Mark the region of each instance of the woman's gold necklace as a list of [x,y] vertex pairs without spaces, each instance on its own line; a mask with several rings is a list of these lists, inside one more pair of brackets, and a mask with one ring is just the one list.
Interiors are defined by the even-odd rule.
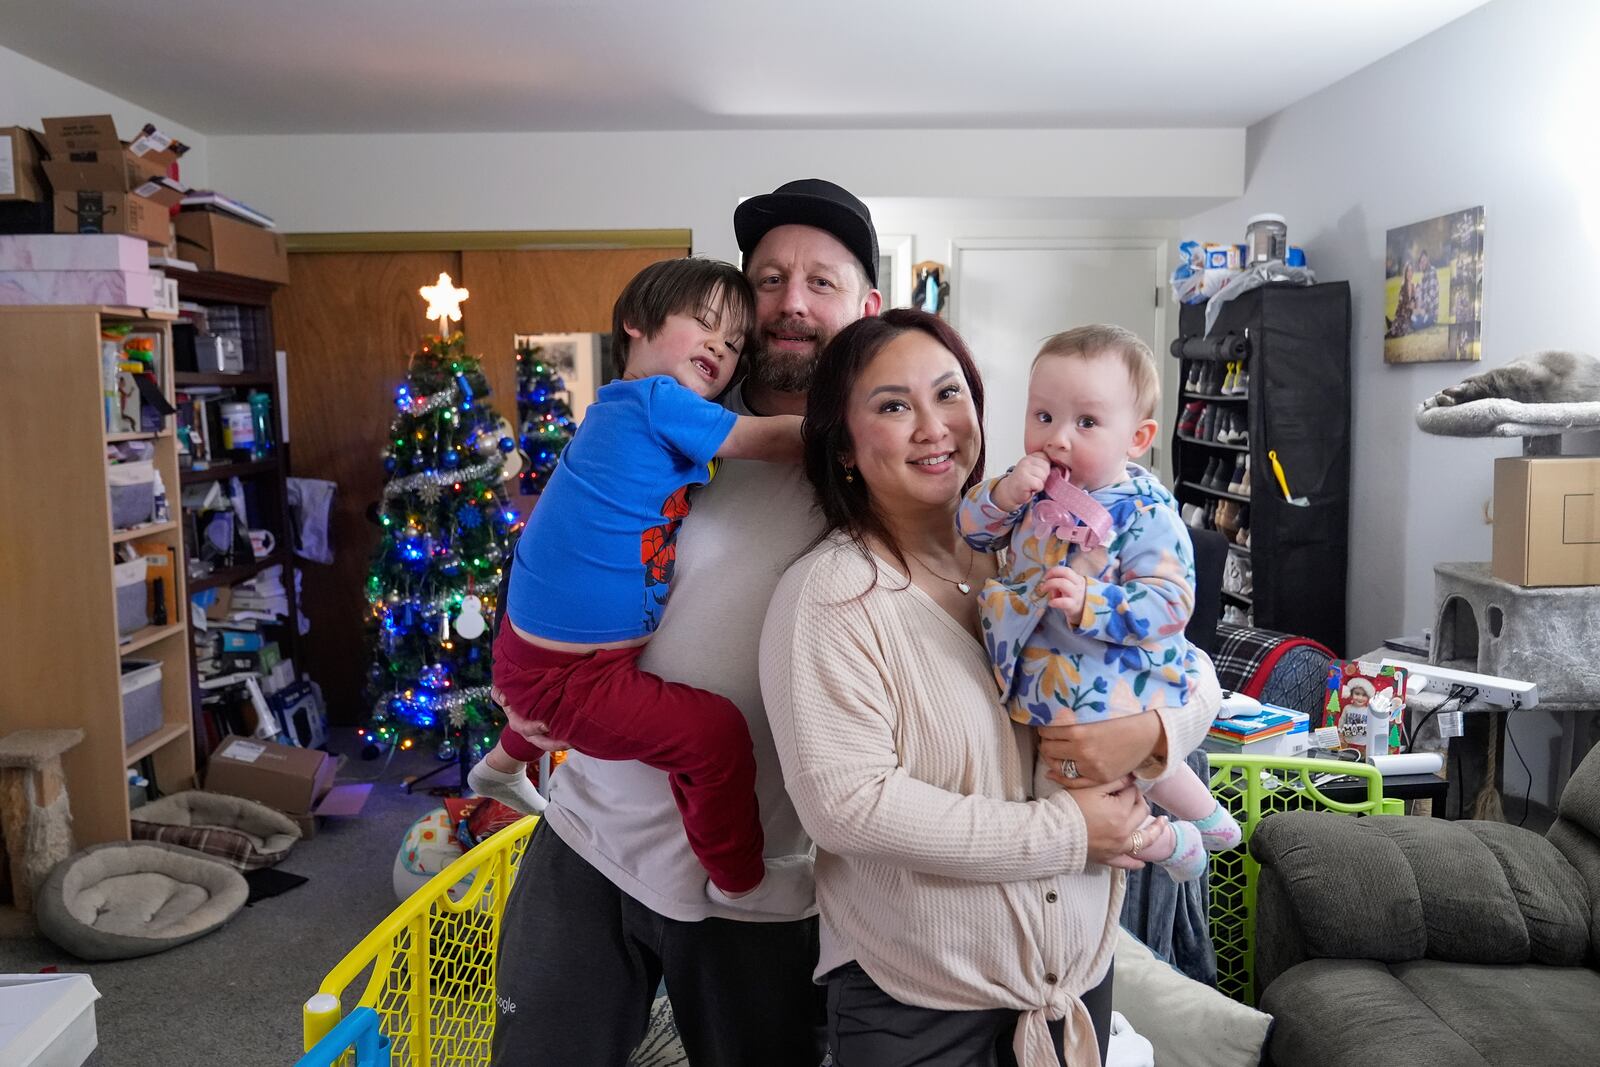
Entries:
[[906,549],[906,554],[923,566],[931,575],[956,587],[959,592],[964,595],[969,595],[971,591],[970,579],[975,558],[977,552],[969,547],[969,560],[966,575],[959,581],[944,576],[936,571],[924,560],[916,554]]

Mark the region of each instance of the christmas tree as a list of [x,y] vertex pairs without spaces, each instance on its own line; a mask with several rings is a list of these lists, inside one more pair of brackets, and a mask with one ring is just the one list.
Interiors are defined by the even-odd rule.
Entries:
[[542,492],[562,450],[573,435],[576,425],[565,396],[565,385],[553,363],[546,359],[541,346],[531,345],[517,349],[517,365],[519,434],[521,449],[528,457],[528,462],[519,479],[520,492],[524,495],[536,495]]
[[501,485],[517,468],[511,427],[487,405],[488,386],[477,358],[466,353],[463,336],[449,330],[467,293],[441,274],[438,285],[421,289],[441,332],[412,356],[406,380],[395,393],[396,412],[383,456],[386,482],[376,513],[382,536],[371,566],[366,590],[371,612],[370,714],[367,735],[374,742],[409,747],[423,738],[432,742],[440,759],[479,755],[493,744],[502,720],[491,698],[491,647],[497,590],[518,522]]

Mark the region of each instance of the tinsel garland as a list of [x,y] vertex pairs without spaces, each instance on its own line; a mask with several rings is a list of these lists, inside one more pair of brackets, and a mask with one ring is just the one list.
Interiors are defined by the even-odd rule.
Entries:
[[[460,726],[465,720],[464,706],[471,701],[492,702],[491,694],[492,686],[478,686],[464,689],[445,695],[431,697],[427,704],[429,710],[448,712],[452,726]],[[388,716],[390,701],[398,694],[393,693],[380,699],[373,705],[373,719],[377,722],[383,722]],[[417,703],[414,699],[411,703]]]
[[387,500],[418,489],[424,485],[444,486],[483,478],[503,468],[503,457],[496,455],[484,463],[454,470],[428,471],[391,480],[385,484],[384,495]]
[[441,391],[426,397],[413,398],[407,409],[407,413],[415,417],[421,416],[443,407],[452,406],[456,403],[460,395],[458,386],[452,384]]

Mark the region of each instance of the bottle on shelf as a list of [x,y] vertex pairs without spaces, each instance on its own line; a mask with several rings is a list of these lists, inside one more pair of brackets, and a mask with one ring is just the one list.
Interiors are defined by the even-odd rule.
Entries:
[[271,398],[267,393],[259,391],[251,391],[248,402],[251,414],[253,444],[251,455],[252,460],[266,459],[271,453],[273,446],[271,426]]

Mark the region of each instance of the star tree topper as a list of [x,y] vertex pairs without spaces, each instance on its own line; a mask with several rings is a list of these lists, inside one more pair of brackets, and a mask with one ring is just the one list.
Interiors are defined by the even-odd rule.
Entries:
[[467,289],[455,287],[447,273],[441,273],[435,285],[421,287],[420,294],[429,304],[426,316],[429,320],[438,320],[440,335],[449,335],[449,322],[461,320],[460,304],[470,295]]

